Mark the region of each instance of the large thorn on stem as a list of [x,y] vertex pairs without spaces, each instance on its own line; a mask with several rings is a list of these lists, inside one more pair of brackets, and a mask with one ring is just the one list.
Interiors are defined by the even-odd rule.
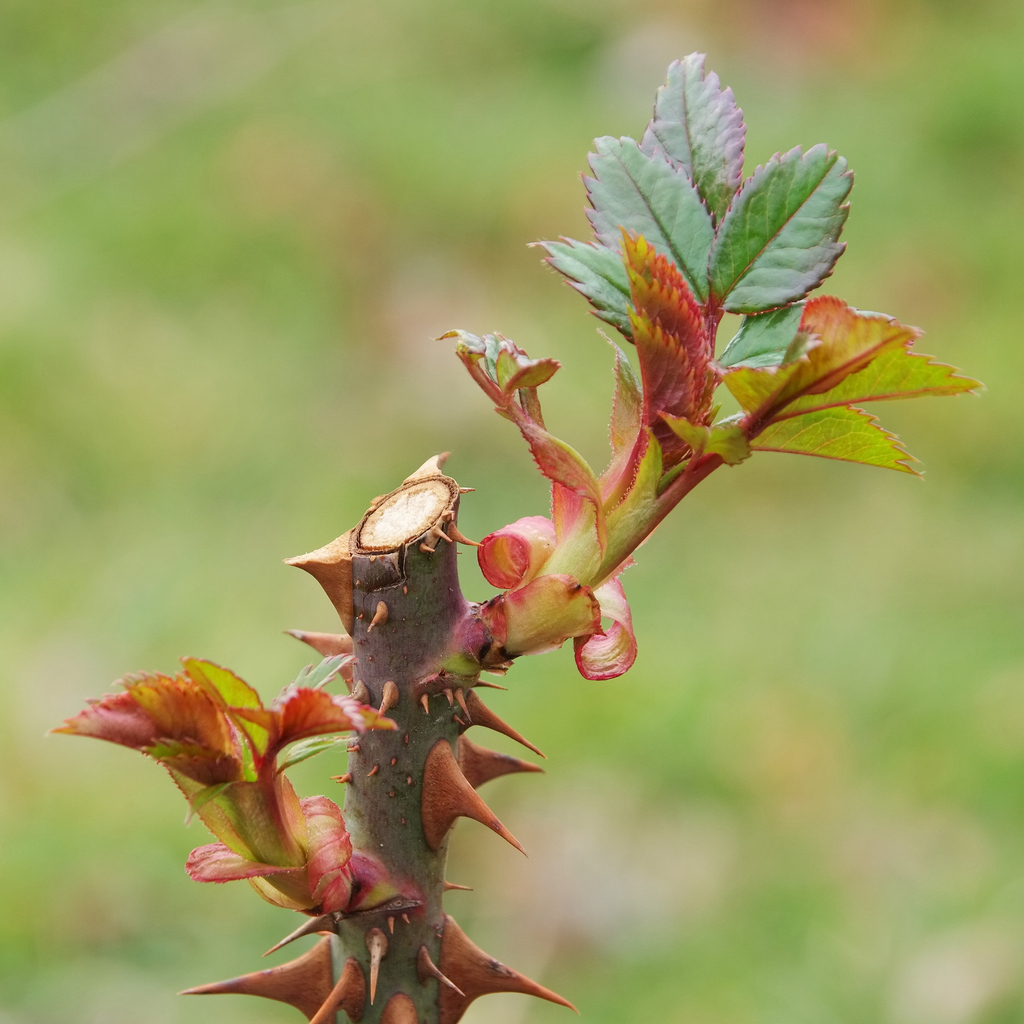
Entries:
[[353,653],[354,642],[352,637],[344,634],[335,634],[297,630],[287,630],[286,633],[310,646],[324,657],[331,657]]
[[500,776],[515,773],[542,773],[543,769],[539,766],[510,755],[491,750],[472,743],[466,736],[459,739],[459,764],[467,780],[476,789],[484,783]]
[[444,882],[444,891],[451,891],[455,890],[460,891],[473,891],[472,887],[470,887],[450,882],[446,880]]
[[336,609],[348,633],[352,634],[354,627],[354,612],[352,590],[352,558],[350,550],[351,530],[330,543],[314,551],[286,560],[286,564],[301,568],[311,574],[320,584]]
[[361,967],[356,959],[351,957],[347,959],[338,983],[309,1024],[333,1024],[336,1013],[340,1009],[346,1013],[351,1021],[356,1022],[360,1021],[364,1012],[366,995],[366,981]]
[[433,962],[425,945],[420,947],[417,959],[417,968],[420,981],[425,984],[431,978],[436,979],[439,983],[452,989],[460,996],[466,996],[451,980],[447,978]]
[[208,994],[249,994],[288,1003],[303,1012],[308,1019],[313,1019],[333,988],[330,945],[330,939],[326,937],[300,958],[285,964],[225,981],[197,987],[179,993],[185,995]]
[[388,1002],[380,1019],[381,1024],[418,1024],[419,1018],[415,1005],[409,997],[403,993],[395,993]]
[[489,827],[525,855],[523,847],[505,827],[475,791],[460,769],[448,740],[441,739],[435,744],[428,755],[425,763],[422,788],[422,823],[427,844],[432,851],[439,849],[447,833],[458,816],[470,817]]
[[370,1003],[373,1004],[375,997],[381,960],[386,956],[388,949],[388,940],[384,933],[378,928],[372,928],[366,934],[365,941],[371,957],[370,970]]
[[337,929],[334,917],[329,914],[308,919],[263,954],[264,957],[273,953],[295,940],[307,935],[320,932],[328,932],[335,933]]
[[438,1003],[440,1011],[439,1024],[456,1024],[472,1001],[486,994],[502,992],[514,992],[531,995],[565,1006],[577,1012],[573,1005],[562,997],[494,959],[472,943],[450,916],[446,916],[441,948],[440,969],[465,993],[461,997],[449,988],[441,987]]
[[546,756],[542,752],[488,708],[474,691],[470,690],[466,697],[469,712],[472,719],[472,724],[486,727],[503,734],[523,745],[546,760]]

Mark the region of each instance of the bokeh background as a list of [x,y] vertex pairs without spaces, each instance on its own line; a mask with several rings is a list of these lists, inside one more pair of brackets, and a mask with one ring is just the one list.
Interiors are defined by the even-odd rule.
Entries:
[[[486,797],[532,853],[528,861],[472,823],[457,828],[450,877],[477,890],[449,896],[450,910],[485,949],[573,998],[590,1024],[1011,1024],[1024,1016],[1024,455],[1020,423],[1024,141],[1024,8],[1014,0],[346,0],[211,2],[184,0],[4,0],[0,23],[0,1023],[189,1024],[295,1021],[294,1010],[241,997],[178,999],[176,989],[246,971],[294,923],[241,885],[196,886],[182,866],[202,827],[182,828],[183,802],[157,767],[122,749],[43,733],[128,669],[173,668],[180,653],[226,662],[271,697],[309,659],[284,628],[332,629],[333,612],[313,581],[280,563],[347,530],[369,502],[437,450],[453,450],[450,471],[469,486],[461,527],[473,537],[546,507],[546,491],[514,429],[493,415],[438,335],[448,327],[501,331],[565,367],[545,390],[550,424],[596,462],[603,460],[612,359],[584,302],[541,265],[530,240],[586,232],[579,174],[595,134],[640,134],[669,59],[701,48],[748,113],[747,172],[777,150],[827,140],[857,171],[846,255],[826,290],[927,328],[923,347],[988,382],[985,397],[897,404],[878,410],[926,466],[928,479],[769,453],[714,476],[657,532],[626,577],[642,653],[633,671],[613,684],[580,680],[567,650],[520,664],[492,705],[549,753],[548,774],[493,782]],[[476,1003],[467,1022],[538,1024],[568,1019],[559,1007],[507,995]],[[294,771],[301,793],[321,792],[341,763],[326,756]],[[465,586],[472,596],[491,593],[464,552]]]

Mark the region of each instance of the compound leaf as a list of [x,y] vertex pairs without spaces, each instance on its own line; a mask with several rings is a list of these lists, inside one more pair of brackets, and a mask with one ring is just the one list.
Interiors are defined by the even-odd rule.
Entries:
[[773,451],[795,453],[866,464],[919,475],[909,464],[917,461],[902,447],[895,436],[881,427],[873,416],[858,409],[844,407],[821,410],[787,418],[772,423],[750,443],[754,451]]
[[845,202],[853,183],[845,159],[817,144],[804,155],[799,146],[783,155],[775,155],[742,185],[719,228],[710,257],[711,292],[714,300],[730,312],[757,313],[801,299],[829,275],[845,246],[837,241],[849,211]]
[[742,180],[742,172],[745,131],[742,112],[737,106],[731,89],[721,90],[717,73],[704,74],[705,54],[694,53],[669,65],[666,83],[658,89],[653,118],[646,131],[641,144],[644,151],[650,154],[661,152],[690,176],[716,221],[721,220]]
[[620,253],[599,243],[586,243],[566,238],[556,241],[537,242],[548,254],[545,261],[568,279],[572,287],[585,296],[594,308],[597,316],[613,326],[630,340],[632,335],[629,317],[629,284]]
[[683,170],[672,166],[662,154],[646,155],[632,138],[603,137],[595,140],[596,154],[590,154],[590,164],[595,177],[584,179],[593,208],[588,215],[600,242],[613,250],[620,245],[623,230],[643,235],[656,250],[670,256],[682,272],[694,294],[703,302],[708,298],[708,260],[714,234],[711,217],[696,188]]
[[726,367],[737,366],[760,367],[774,366],[781,363],[798,330],[803,310],[802,304],[793,304],[768,312],[744,317],[738,330],[718,359],[720,365]]

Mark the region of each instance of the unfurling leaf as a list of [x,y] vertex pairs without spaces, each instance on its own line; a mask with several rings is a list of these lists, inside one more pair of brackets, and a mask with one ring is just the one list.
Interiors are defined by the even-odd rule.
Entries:
[[503,618],[504,647],[510,657],[541,653],[559,648],[568,638],[596,633],[600,628],[600,606],[591,589],[580,584],[574,577],[564,574],[541,575],[522,588],[508,592],[490,603],[489,614]]
[[780,365],[797,334],[803,310],[803,304],[795,303],[773,311],[744,317],[738,330],[718,360],[722,367],[745,366],[757,368]]
[[536,242],[548,252],[546,262],[568,279],[572,287],[585,296],[593,307],[597,316],[616,328],[628,339],[632,338],[629,317],[629,287],[621,256],[616,250],[594,242],[586,243],[566,238],[556,241]]
[[598,239],[608,248],[618,249],[623,231],[642,234],[655,249],[671,258],[685,277],[692,292],[703,302],[708,296],[708,258],[714,234],[711,217],[694,185],[683,170],[673,167],[662,154],[645,154],[633,139],[605,137],[595,140],[596,153],[589,156],[594,178],[584,178],[593,208],[588,214]]
[[585,678],[593,680],[604,680],[618,677],[627,671],[636,660],[637,650],[630,609],[621,584],[618,579],[612,579],[596,589],[593,595],[598,599],[602,619],[611,619],[611,625],[601,633],[574,638],[575,659],[579,671]]
[[341,811],[331,800],[322,795],[305,799],[301,802],[308,835],[308,882],[312,900],[325,913],[344,910],[350,902],[352,887],[351,861],[353,848]]
[[556,545],[556,533],[554,523],[549,519],[540,515],[523,518],[485,537],[477,550],[478,560],[483,575],[493,586],[503,589],[514,588],[530,581],[548,558]]
[[882,428],[874,417],[860,410],[843,407],[827,409],[781,419],[769,425],[751,444],[752,450],[787,452],[861,463],[920,475],[910,466],[916,460],[906,452],[895,436]]
[[300,876],[304,873],[303,867],[273,865],[261,863],[248,859],[233,851],[223,843],[215,843],[202,846],[192,850],[186,862],[186,871],[193,880],[198,882],[217,883],[288,873]]
[[717,74],[704,72],[705,54],[694,53],[669,65],[666,83],[658,89],[653,118],[643,136],[642,149],[649,154],[661,152],[690,176],[716,221],[721,220],[741,182],[745,133],[742,111],[737,107],[731,89],[721,90]]
[[849,210],[845,202],[853,182],[844,159],[820,144],[803,154],[799,147],[773,158],[742,185],[720,226],[710,254],[711,295],[715,302],[732,312],[757,313],[801,299],[829,275],[845,246],[837,241]]

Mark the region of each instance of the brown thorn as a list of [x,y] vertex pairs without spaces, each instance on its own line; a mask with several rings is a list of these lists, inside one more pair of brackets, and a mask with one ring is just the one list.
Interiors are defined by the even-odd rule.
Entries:
[[348,633],[353,633],[353,599],[352,558],[350,547],[352,531],[348,531],[328,544],[314,551],[285,560],[287,564],[299,567],[314,577],[320,584],[336,609]]
[[456,818],[461,816],[473,818],[490,828],[525,855],[525,850],[494,814],[473,788],[460,769],[449,742],[441,738],[432,748],[425,761],[422,796],[422,822],[427,845],[434,851],[438,850]]
[[460,485],[459,490],[460,494],[475,492],[475,488],[467,487],[461,487]]
[[411,775],[407,775],[407,785],[411,785],[410,786],[414,784],[414,780],[412,776]]
[[423,553],[434,553],[437,548],[428,546],[426,543],[421,543],[419,546],[419,550]]
[[351,696],[361,704],[367,704],[370,699],[370,694],[365,684],[361,680],[354,682],[351,691]]
[[451,883],[446,880],[444,882],[444,891],[450,891],[454,890],[465,891],[473,891],[472,887]]
[[379,764],[375,764],[371,770],[367,773],[367,777],[375,776],[379,771]]
[[401,917],[404,923],[408,925],[411,923],[408,913],[401,913]]
[[470,690],[467,700],[474,724],[488,728],[503,734],[525,746],[546,760],[546,755],[500,718],[484,704],[474,691]]
[[514,773],[542,773],[543,769],[539,766],[512,756],[479,746],[464,736],[459,739],[459,750],[458,761],[464,775],[473,787],[477,788],[486,782],[501,776]]
[[472,1001],[486,994],[502,992],[514,992],[531,995],[565,1006],[578,1012],[569,1001],[501,963],[477,947],[462,931],[452,917],[446,916],[440,956],[440,968],[465,994],[461,997],[448,988],[441,988],[439,996],[439,1024],[456,1024]]
[[333,916],[328,914],[308,919],[292,932],[273,946],[262,955],[267,956],[277,951],[296,939],[318,932],[336,932],[336,925]]
[[444,688],[443,692],[447,700],[450,707],[453,706],[453,692],[451,688]]
[[474,547],[480,547],[481,543],[472,540],[464,536],[453,521],[449,526],[448,532],[452,539],[461,544]]
[[428,695],[425,693],[420,696],[420,702],[423,707],[424,712],[429,715],[429,700]]
[[465,994],[448,978],[442,972],[432,961],[425,945],[420,947],[417,959],[417,971],[420,982],[425,984],[432,978],[455,991],[460,996],[465,998]]
[[455,692],[456,699],[462,709],[469,724],[472,724],[472,717],[467,706],[464,690],[462,688],[458,688]]
[[448,536],[444,531],[444,527],[439,523],[433,526],[430,531],[431,536],[440,540],[442,539],[449,544],[453,542],[451,537]]
[[380,1019],[381,1024],[418,1024],[419,1016],[415,1005],[410,997],[402,992],[394,994],[387,1003]]
[[376,626],[386,624],[388,617],[388,609],[385,601],[378,601],[373,617],[367,628],[367,633],[371,633]]
[[493,682],[480,679],[478,679],[474,685],[506,691],[508,690],[508,687],[502,686]]
[[353,637],[343,634],[335,634],[297,630],[285,630],[287,634],[310,646],[324,657],[331,657],[352,654],[354,648]]
[[450,456],[450,452],[443,452],[430,458],[412,474],[405,479],[402,483],[409,483],[418,480],[442,475],[442,468],[447,460]]
[[453,721],[457,723],[462,729],[468,728],[469,723],[465,722],[458,714],[453,714]]
[[347,772],[341,775],[331,776],[332,780],[340,784],[350,783],[354,777],[351,772]]
[[380,964],[382,959],[386,956],[388,948],[388,939],[381,930],[375,927],[367,931],[365,940],[367,948],[371,955],[370,976],[370,1003],[373,1004],[375,998]]
[[285,964],[225,981],[196,987],[183,991],[181,995],[216,994],[249,994],[288,1003],[303,1012],[307,1019],[314,1019],[321,1006],[330,995],[333,987],[330,939],[325,937],[304,955]]
[[332,1024],[338,1009],[344,1010],[350,1020],[357,1022],[361,1020],[365,1008],[366,982],[362,969],[355,958],[349,957],[346,962],[338,982],[310,1024]]
[[388,916],[387,921],[390,934],[394,934],[395,920],[394,916]]
[[378,713],[383,715],[392,707],[398,704],[399,700],[399,691],[397,686],[394,681],[389,680],[385,683],[383,691],[382,699]]

